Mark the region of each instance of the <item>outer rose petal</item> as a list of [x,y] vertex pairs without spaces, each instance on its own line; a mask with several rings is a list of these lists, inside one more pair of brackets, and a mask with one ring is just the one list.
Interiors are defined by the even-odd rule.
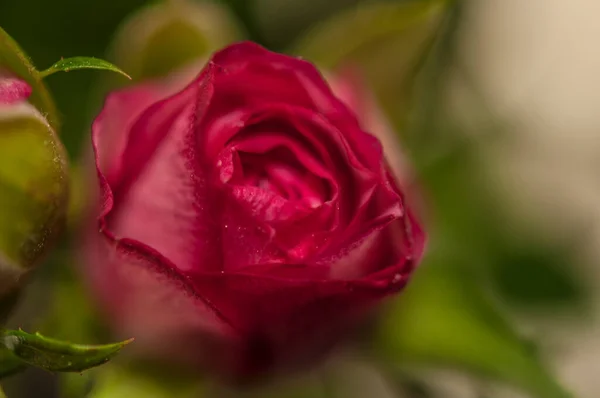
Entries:
[[[117,329],[124,335],[142,336],[139,344],[153,352],[162,352],[166,344],[169,351],[177,348],[177,341],[188,341],[187,336],[197,336],[190,340],[195,341],[201,334],[219,330],[219,335],[233,334],[233,328],[216,308],[196,292],[180,269],[160,252],[135,238],[145,238],[143,229],[159,228],[161,225],[144,224],[138,219],[132,219],[132,224],[127,224],[126,217],[119,221],[118,213],[127,201],[115,202],[115,196],[122,193],[117,186],[128,188],[123,172],[116,174],[112,181],[105,176],[101,161],[106,158],[99,145],[106,142],[100,138],[104,133],[114,137],[120,134],[127,136],[133,122],[128,119],[116,119],[116,125],[126,130],[106,130],[108,119],[113,117],[106,107],[101,116],[100,123],[95,123],[93,129],[93,141],[101,193],[99,224],[104,240],[94,234],[88,242],[86,253],[94,289],[101,298],[107,312],[114,318]],[[195,100],[197,114],[201,114],[208,98],[207,89],[210,85],[211,69],[207,69],[178,96]],[[114,161],[124,162],[125,148],[121,148],[121,156],[115,157]],[[143,97],[139,100],[151,104],[151,97]],[[134,91],[137,96],[147,91]],[[134,236],[122,236],[121,231]],[[180,347],[182,353],[190,348]],[[127,147],[127,140],[123,140],[123,146]],[[186,337],[184,340],[177,340],[178,337]],[[130,211],[141,211],[131,207]],[[145,221],[151,220],[147,214]],[[136,216],[145,216],[139,212]]]
[[116,179],[120,178],[125,147],[130,138],[129,133],[133,124],[144,110],[153,104],[175,93],[183,88],[202,67],[204,62],[200,61],[176,71],[168,79],[146,82],[111,93],[106,100],[102,111],[95,120],[93,126],[93,139],[98,159],[97,165],[107,179],[112,183],[117,183]]
[[107,98],[102,111],[93,123],[93,139],[97,154],[97,166],[107,179],[113,183],[117,182],[122,167],[123,155],[131,126],[140,114],[150,105],[166,96],[160,85],[156,83],[148,83],[144,85],[139,85],[112,93]]
[[232,338],[237,334],[226,319],[201,295],[196,292],[185,276],[180,275],[172,264],[158,253],[138,242],[126,240],[114,241],[94,238],[89,240],[86,247],[88,270],[91,286],[96,297],[100,299],[101,307],[111,321],[113,329],[121,339],[135,337],[136,343],[133,348],[137,348],[146,356],[155,356],[162,359],[176,358],[176,362],[187,362],[197,364],[201,360],[203,347],[198,343],[208,335],[218,335],[224,338]]
[[325,354],[334,343],[346,336],[346,328],[357,320],[381,298],[402,288],[408,279],[409,271],[412,267],[404,264],[400,267],[390,267],[386,272],[364,281],[316,280],[296,280],[279,277],[250,275],[241,273],[220,275],[201,274],[191,276],[194,286],[227,315],[232,324],[239,325],[242,338],[224,349],[223,363],[214,363],[223,367],[226,372],[248,376],[269,371],[284,371],[288,365],[301,366]]

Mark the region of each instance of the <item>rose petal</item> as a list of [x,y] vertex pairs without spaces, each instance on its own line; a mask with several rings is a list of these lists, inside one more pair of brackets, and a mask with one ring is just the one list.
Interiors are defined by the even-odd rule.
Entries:
[[[304,60],[272,52],[252,42],[243,42],[226,49],[216,54],[213,59],[215,63],[227,71],[228,76],[244,73],[244,79],[234,79],[230,77],[232,88],[231,92],[237,96],[244,95],[249,96],[242,101],[229,105],[233,108],[257,103],[257,96],[271,103],[284,103],[306,107],[317,111],[340,130],[345,132],[344,137],[349,141],[360,160],[369,168],[376,166],[380,160],[382,151],[377,139],[369,134],[364,133],[359,127],[355,114],[340,100],[336,97],[324,78],[312,64]],[[250,86],[245,88],[238,86],[245,82]],[[261,85],[254,85],[255,81],[260,81]],[[231,95],[225,95],[229,101]]]
[[159,84],[153,83],[144,84],[111,93],[107,98],[102,111],[95,121],[92,128],[93,138],[97,153],[97,166],[109,181],[116,183],[122,168],[122,159],[131,126],[143,110],[151,104],[165,97],[165,92]]
[[88,268],[92,288],[97,297],[101,298],[102,309],[109,316],[114,329],[121,338],[136,337],[136,344],[145,349],[145,354],[155,355],[168,358],[177,357],[178,361],[198,362],[199,351],[190,350],[193,343],[207,334],[233,337],[238,333],[225,317],[182,276],[173,264],[156,252],[140,242],[125,240],[116,241],[93,238],[87,241],[86,249]]
[[132,162],[122,183],[115,191],[115,207],[112,214],[107,218],[107,226],[116,237],[125,237],[143,242],[156,250],[175,264],[179,269],[184,270],[201,265],[208,269],[221,269],[220,235],[214,233],[218,230],[219,221],[214,211],[216,200],[208,183],[209,175],[202,167],[197,149],[196,118],[201,118],[212,91],[212,68],[207,68],[197,80],[184,91],[150,107],[142,114],[132,129],[132,139],[125,151],[125,164]]
[[0,105],[9,105],[26,100],[32,94],[32,89],[27,82],[19,78],[5,75],[0,70]]

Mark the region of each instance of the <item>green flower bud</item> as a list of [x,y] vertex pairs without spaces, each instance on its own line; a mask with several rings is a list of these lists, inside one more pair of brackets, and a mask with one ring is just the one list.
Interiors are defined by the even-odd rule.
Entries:
[[152,5],[139,11],[130,17],[119,30],[113,43],[112,52],[112,60],[125,70],[136,80],[163,76],[176,69],[206,56],[215,50],[241,38],[239,27],[225,8],[211,2],[176,0]]
[[32,105],[25,100],[31,89],[23,89],[23,81],[0,73],[0,135],[0,299],[20,286],[21,277],[37,264],[46,252],[59,231],[64,219],[68,193],[67,163],[64,149],[45,117]]

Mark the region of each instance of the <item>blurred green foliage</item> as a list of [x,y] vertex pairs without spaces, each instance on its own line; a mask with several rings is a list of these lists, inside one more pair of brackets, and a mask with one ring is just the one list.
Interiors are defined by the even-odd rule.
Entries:
[[448,2],[443,0],[435,1],[391,2],[368,2],[341,12],[333,17],[319,22],[297,41],[294,46],[294,52],[318,63],[320,67],[333,71],[349,66],[358,66],[369,86],[377,95],[380,103],[391,120],[398,127],[398,131],[402,131],[406,121],[407,112],[410,107],[415,77],[419,65],[429,50],[438,30],[442,24]]
[[380,330],[381,335],[378,341],[381,352],[391,362],[413,368],[419,366],[441,367],[446,366],[464,368],[479,375],[517,385],[537,397],[552,398],[569,397],[549,372],[532,344],[520,338],[503,313],[497,309],[496,303],[487,296],[474,276],[456,270],[469,261],[450,249],[438,247],[434,249],[401,299],[396,300],[390,311],[394,316],[384,317]]

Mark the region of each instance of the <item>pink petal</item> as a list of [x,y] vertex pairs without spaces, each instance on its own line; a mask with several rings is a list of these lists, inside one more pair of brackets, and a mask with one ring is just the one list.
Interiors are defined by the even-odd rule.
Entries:
[[111,183],[116,183],[121,179],[123,155],[132,125],[143,111],[150,105],[164,98],[167,94],[166,89],[157,83],[142,84],[111,93],[107,98],[102,111],[94,122],[92,129],[93,139],[96,150],[98,168]]
[[26,100],[32,94],[32,89],[26,81],[15,77],[7,76],[1,73],[0,74],[0,105],[7,105]]
[[132,128],[131,137],[123,156],[124,169],[122,181],[113,189],[115,207],[105,211],[106,229],[117,238],[126,238],[142,242],[158,251],[182,271],[199,266],[209,269],[221,269],[220,236],[214,233],[218,230],[219,221],[216,217],[213,193],[209,185],[209,174],[203,168],[197,145],[196,125],[197,118],[201,118],[212,93],[212,70],[210,66],[185,90],[150,107],[141,115]]
[[360,158],[369,168],[377,163],[382,151],[376,139],[361,130],[352,111],[337,98],[316,68],[308,62],[281,54],[273,53],[258,45],[250,42],[243,42],[222,50],[213,57],[213,62],[225,72],[218,82],[219,89],[209,112],[213,116],[208,119],[218,119],[218,114],[227,114],[234,109],[262,104],[286,104],[303,107],[316,111],[321,114],[340,130],[344,131],[346,137]]
[[[226,318],[181,275],[176,267],[158,253],[140,242],[128,240],[105,240],[89,234],[86,250],[88,266],[89,280],[94,293],[100,298],[102,309],[110,319],[113,326],[119,337],[124,339],[134,337],[136,341],[135,347],[139,347],[147,355],[154,355],[164,358],[177,358],[177,361],[198,362],[199,351],[191,349],[194,343],[200,345],[207,334],[212,334],[233,339],[237,332]],[[97,235],[97,230],[89,233]]]

